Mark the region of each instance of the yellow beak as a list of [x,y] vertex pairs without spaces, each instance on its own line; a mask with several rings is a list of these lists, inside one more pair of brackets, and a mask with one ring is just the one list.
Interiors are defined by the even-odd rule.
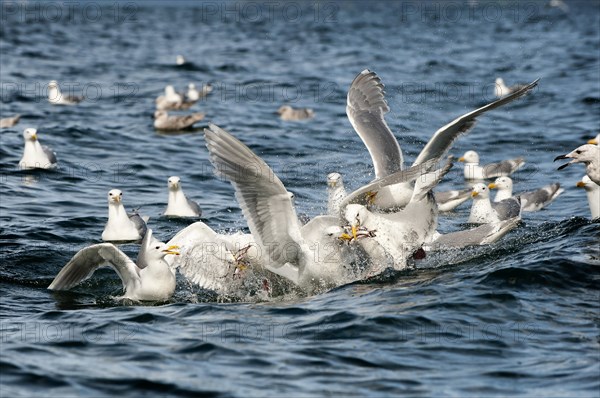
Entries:
[[119,196],[115,196],[114,198],[115,202],[119,203],[120,201],[121,203],[121,197]]
[[336,181],[330,181],[329,183],[328,181],[328,186],[332,188],[336,186]]
[[488,186],[489,189],[493,189],[497,188],[497,185],[494,183],[490,183]]
[[352,240],[352,236],[349,235],[345,233],[343,233],[339,236],[339,240],[340,239],[344,241],[348,241],[348,242]]
[[580,181],[576,183],[576,187],[582,188],[585,187],[585,183],[582,181]]
[[471,198],[472,196],[473,198],[477,196],[478,196],[478,192],[473,191],[471,194]]
[[356,225],[352,225],[351,230],[353,239],[357,240],[357,231],[358,227]]
[[172,245],[168,247],[166,247],[168,248],[162,251],[164,252],[171,255],[180,255],[180,253],[176,250],[180,248],[180,247],[176,245]]
[[594,139],[589,140],[587,143],[590,144],[594,145],[598,145],[598,140],[594,138]]
[[463,157],[461,157],[457,159],[459,160],[457,161],[461,162],[465,162],[465,158]]
[[35,141],[37,140],[37,134],[33,134],[31,137],[32,140]]

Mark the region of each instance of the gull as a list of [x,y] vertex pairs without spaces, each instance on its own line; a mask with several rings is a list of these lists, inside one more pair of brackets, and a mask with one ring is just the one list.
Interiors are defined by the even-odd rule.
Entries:
[[[384,117],[390,110],[384,96],[384,86],[377,74],[365,69],[354,79],[348,92],[346,112],[349,120],[371,155],[375,171],[376,180],[380,180],[392,174],[403,170],[404,162],[401,148],[386,122]],[[414,161],[413,166],[423,164],[433,159],[441,159],[460,135],[468,132],[474,125],[477,117],[486,112],[506,104],[526,94],[538,84],[539,79],[516,92],[463,115],[437,130]],[[382,209],[386,209],[405,206],[413,195],[412,183],[401,183],[387,186],[379,190],[374,197],[373,204]],[[430,162],[423,172],[434,170],[436,162]]]
[[340,206],[343,200],[347,195],[341,174],[336,172],[332,172],[327,175],[328,197],[328,214],[334,216],[338,216],[340,213]]
[[303,108],[295,109],[288,105],[282,105],[277,112],[282,120],[291,121],[307,119],[314,117],[314,111],[308,108],[304,109]]
[[588,200],[589,205],[592,219],[600,218],[600,186],[594,182],[585,174],[582,179],[576,185],[577,187],[585,189]]
[[48,288],[56,291],[67,290],[90,278],[97,269],[106,264],[115,270],[123,283],[124,295],[118,298],[125,298],[137,301],[162,301],[167,300],[173,295],[176,285],[176,277],[165,260],[165,255],[179,255],[177,246],[168,246],[157,241],[152,241],[150,229],[143,240],[153,243],[147,246],[143,254],[144,262],[138,261],[137,265],[124,253],[114,245],[109,243],[96,244],[82,249],[62,268]]
[[12,127],[18,123],[20,119],[20,115],[18,113],[17,115],[10,117],[0,119],[0,128],[8,128]]
[[[530,191],[519,194],[521,201],[521,210],[524,212],[538,211],[551,203],[557,197],[564,192],[559,183],[552,183],[534,191]],[[499,189],[494,199],[494,202],[498,202],[513,197],[513,180],[509,177],[500,177],[488,185],[488,189]]]
[[200,217],[202,213],[200,206],[195,202],[187,198],[182,189],[181,185],[180,178],[176,176],[171,176],[168,180],[168,187],[169,191],[168,196],[168,204],[164,214],[165,216],[186,217]]
[[600,134],[597,134],[595,138],[591,139],[586,143],[589,144],[600,146]]
[[178,115],[169,115],[167,111],[161,110],[157,110],[154,114],[155,119],[154,122],[154,126],[157,130],[170,131],[178,131],[192,128],[195,123],[204,119],[205,114],[200,112],[182,116]]
[[127,215],[121,199],[123,195],[121,191],[117,189],[111,189],[108,194],[108,220],[102,235],[102,241],[136,241],[142,239],[145,235],[147,230],[146,221],[136,212]]
[[188,88],[188,92],[187,90],[186,96],[189,101],[198,101],[198,100],[207,96],[213,90],[212,85],[208,84],[202,86],[201,92],[197,90],[194,83],[189,83]]
[[493,223],[483,224],[477,227],[466,230],[453,232],[441,235],[431,242],[425,245],[424,249],[430,251],[436,251],[452,249],[461,249],[470,246],[477,246],[488,245],[496,242],[517,226],[520,220],[519,216],[510,219]]
[[439,211],[444,212],[452,211],[461,204],[465,202],[470,199],[471,195],[471,189],[470,189],[444,191],[434,192],[434,195]]
[[186,61],[183,55],[177,55],[176,58],[176,65],[180,66],[185,64],[186,62]]
[[503,79],[499,77],[497,77],[495,81],[495,96],[499,98],[500,98],[513,93],[525,87],[527,86],[523,84],[519,84],[508,87],[505,83]]
[[24,147],[23,155],[19,163],[19,167],[22,169],[48,169],[56,167],[57,161],[56,154],[51,149],[46,146],[42,146],[39,141],[37,135],[37,130],[33,128],[28,128],[23,131]]
[[[236,196],[253,237],[263,254],[265,268],[307,289],[315,285],[335,285],[346,275],[345,264],[341,256],[341,246],[338,237],[342,231],[337,217],[318,216],[301,228],[299,221],[290,197],[284,185],[269,166],[246,146],[230,134],[213,124],[209,124],[209,129],[205,129],[205,137],[211,160],[217,174],[228,179],[234,187]],[[323,253],[324,248],[329,248],[331,253]],[[322,258],[323,254],[327,254],[326,259]]]
[[391,213],[379,213],[370,211],[366,206],[355,203],[346,205],[346,199],[340,207],[345,219],[351,225],[353,236],[358,228],[363,227],[370,231],[377,232],[371,238],[376,241],[393,260],[393,269],[400,270],[406,268],[411,255],[415,254],[425,242],[431,241],[439,234],[436,232],[438,215],[437,205],[431,191],[449,170],[452,166],[451,157],[444,168],[436,171],[436,176],[434,180],[423,178],[417,178],[414,187],[412,196],[409,202],[402,210]]
[[167,85],[164,91],[164,95],[158,96],[155,101],[157,110],[185,110],[190,108],[197,101],[188,101],[183,94],[177,93],[172,85]]
[[558,170],[561,170],[572,163],[583,163],[586,167],[586,173],[589,178],[597,184],[600,184],[600,146],[589,144],[585,144],[565,155],[558,156],[553,160],[556,161],[562,159],[572,159],[571,161],[559,167]]
[[48,101],[53,104],[58,105],[75,105],[83,101],[83,97],[65,95],[61,93],[58,83],[54,79],[48,83]]
[[463,156],[458,159],[459,162],[465,162],[464,173],[465,180],[480,180],[511,175],[525,164],[524,158],[521,157],[507,160],[497,163],[491,163],[484,166],[483,167],[479,165],[480,160],[478,153],[472,150],[466,152]]
[[520,218],[521,212],[521,203],[520,198],[510,198],[497,202],[491,203],[489,196],[489,191],[486,185],[482,183],[478,183],[473,186],[472,194],[473,200],[468,223],[479,224],[495,223],[517,217]]

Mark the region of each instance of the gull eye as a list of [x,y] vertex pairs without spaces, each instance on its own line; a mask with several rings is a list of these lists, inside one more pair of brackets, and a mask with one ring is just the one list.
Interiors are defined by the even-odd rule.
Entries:
[[158,249],[156,250],[160,249],[160,246],[156,246],[155,249]]
[[114,194],[110,193],[109,192],[109,196],[112,196]]
[[120,193],[119,196],[122,196],[122,193]]
[[580,154],[583,152],[581,150],[577,150],[576,153],[576,154]]

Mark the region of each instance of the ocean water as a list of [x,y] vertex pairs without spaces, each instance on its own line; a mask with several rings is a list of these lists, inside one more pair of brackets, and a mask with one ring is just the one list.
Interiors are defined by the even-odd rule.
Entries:
[[[558,172],[552,160],[595,136],[600,128],[600,4],[596,1],[567,1],[568,9],[552,8],[545,2],[479,1],[297,2],[139,1],[121,2],[1,2],[0,39],[1,117],[22,113],[19,125],[1,131],[0,397],[135,396],[451,396],[598,397],[600,393],[600,224],[591,222],[585,193],[574,186],[585,173],[578,164]],[[55,294],[45,289],[60,269],[80,248],[98,242],[107,217],[106,192],[114,187],[124,191],[124,204],[149,216],[154,234],[165,241],[190,222],[160,217],[166,205],[166,179],[179,174],[187,194],[203,206],[203,221],[219,231],[247,228],[229,183],[214,177],[202,136],[202,127],[183,135],[158,134],[152,127],[154,99],[168,83],[181,90],[189,83],[213,83],[214,93],[193,107],[242,140],[270,164],[287,188],[295,193],[298,210],[313,217],[326,211],[326,173],[339,170],[352,189],[374,178],[369,155],[345,116],[345,95],[353,77],[366,67],[377,72],[385,84],[391,111],[386,118],[410,162],[437,129],[459,115],[493,100],[494,78],[502,75],[509,85],[541,79],[538,88],[527,97],[481,117],[474,131],[458,140],[451,151],[456,156],[475,148],[485,163],[522,155],[528,163],[514,178],[517,192],[559,181],[566,190],[548,209],[524,215],[521,226],[493,246],[429,256],[413,269],[343,286],[311,297],[288,297],[270,302],[225,303],[179,279],[175,296],[167,303],[133,305],[115,300],[121,285],[115,273],[105,269],[72,291]],[[37,127],[40,141],[56,150],[61,168],[51,171],[18,171],[23,128]],[[87,98],[77,107],[55,107],[46,102],[46,83],[54,78],[64,90]],[[302,122],[283,122],[274,113],[282,103],[315,109],[316,118]],[[463,229],[469,204],[440,217],[440,231]],[[464,187],[461,167],[455,166],[441,188]],[[189,64],[175,66],[175,55],[183,53]],[[136,255],[137,245],[124,245],[126,253]]]

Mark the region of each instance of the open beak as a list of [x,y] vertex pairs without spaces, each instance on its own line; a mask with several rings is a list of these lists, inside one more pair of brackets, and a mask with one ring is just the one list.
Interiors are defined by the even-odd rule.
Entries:
[[163,250],[164,253],[172,255],[180,255],[180,253],[176,250],[180,248],[180,247],[176,245],[172,245],[168,247],[166,248],[168,249]]
[[576,183],[576,187],[580,188],[584,188],[585,187],[585,183],[582,181],[580,181]]
[[328,181],[328,183],[327,183],[329,187],[334,188],[336,185],[336,181]]
[[473,198],[477,196],[478,196],[478,192],[474,191],[471,193],[471,197]]
[[459,160],[457,161],[461,162],[465,162],[465,158],[463,157],[461,157],[457,159]]
[[[568,159],[572,157],[568,155],[570,154],[565,154],[567,155],[562,155],[558,156],[553,160],[555,161],[564,159]],[[557,168],[557,170],[561,170],[565,168],[571,163],[574,161],[572,161],[565,164],[564,164]]]
[[488,186],[489,189],[496,189],[497,187],[498,186],[494,183],[490,183]]
[[595,138],[593,139],[592,139],[587,142],[588,144],[597,145],[599,144],[598,140]]

